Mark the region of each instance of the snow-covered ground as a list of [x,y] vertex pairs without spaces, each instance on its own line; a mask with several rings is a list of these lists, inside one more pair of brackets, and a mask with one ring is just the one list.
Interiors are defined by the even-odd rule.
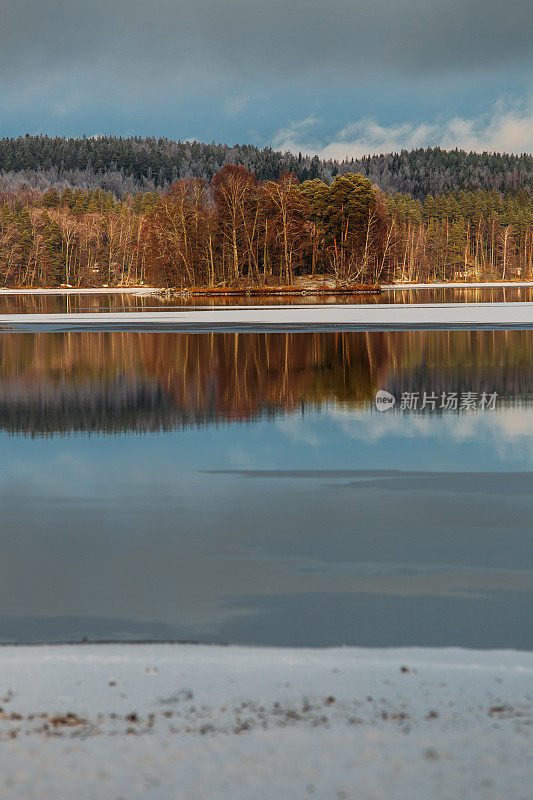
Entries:
[[172,800],[215,800],[219,798],[269,800],[313,797],[323,800],[531,800],[533,781],[533,653],[427,649],[360,649],[302,650],[156,644],[2,647],[0,656],[0,798],[47,800]]
[[202,331],[267,330],[289,331],[296,330],[370,330],[516,328],[533,328],[533,303],[505,303],[382,304],[270,306],[236,306],[168,311],[34,314],[0,314],[0,327],[15,330],[46,330],[50,331],[71,330],[163,330],[174,329],[186,332]]
[[502,281],[498,282],[474,282],[470,283],[458,282],[409,283],[385,284],[380,285],[382,290],[389,290],[430,289],[474,289],[497,288],[510,288],[533,287],[533,282],[529,281]]
[[162,290],[148,287],[138,286],[139,287],[129,286],[127,287],[101,288],[55,288],[9,289],[0,287],[0,296],[5,295],[52,295],[56,296],[69,295],[83,295],[102,294],[106,295],[111,294],[133,294],[142,296],[154,293]]

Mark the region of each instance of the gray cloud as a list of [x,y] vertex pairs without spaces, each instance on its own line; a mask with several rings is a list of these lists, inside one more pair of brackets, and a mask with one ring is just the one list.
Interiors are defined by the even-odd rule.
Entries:
[[178,84],[193,80],[215,82],[237,76],[247,80],[322,76],[325,80],[335,76],[357,83],[388,72],[407,75],[455,70],[482,70],[526,62],[531,56],[531,8],[529,0],[456,0],[328,0],[265,0],[259,4],[244,0],[200,0],[194,3],[178,0],[112,0],[48,0],[18,0],[3,7],[0,31],[0,83],[40,84],[71,76],[88,86],[99,80],[145,86],[158,77],[160,85]]

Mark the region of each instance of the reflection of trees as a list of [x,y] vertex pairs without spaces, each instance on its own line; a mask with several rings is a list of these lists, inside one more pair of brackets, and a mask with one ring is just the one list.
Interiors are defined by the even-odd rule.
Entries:
[[[5,294],[0,290],[0,314],[27,313],[68,313],[88,311],[130,310],[136,311],[171,308],[178,306],[211,306],[264,305],[266,298],[254,296],[210,296],[164,297],[157,294],[144,296],[127,293],[107,294],[36,294],[16,295]],[[384,291],[379,295],[336,295],[272,296],[268,297],[268,305],[305,305],[380,304],[397,303],[402,304],[458,302],[533,302],[533,288],[516,285],[506,287],[475,289],[417,289]]]
[[[0,313],[5,314],[71,313],[88,311],[129,309],[134,310],[142,310],[142,307],[147,305],[147,298],[128,293],[122,294],[28,294],[12,295],[0,293]],[[156,305],[161,305],[156,297],[148,299]]]
[[249,421],[261,416],[322,407],[333,401],[356,407],[370,404],[378,387],[395,391],[495,391],[511,400],[527,400],[533,393],[533,333],[524,331],[464,332],[303,333],[215,333],[209,334],[131,333],[0,334],[0,426],[5,430],[38,434],[75,430],[89,431],[160,430],[235,420]]
[[529,402],[533,397],[533,331],[459,331],[421,332],[411,331],[386,333],[388,350],[393,357],[379,372],[378,384],[398,397],[403,392],[458,392],[497,393],[500,398],[515,403]]
[[0,427],[11,432],[23,432],[32,435],[50,435],[75,431],[115,433],[126,431],[149,432],[179,428],[190,422],[173,405],[156,384],[143,381],[117,379],[99,383],[89,382],[75,383],[62,381],[57,384],[43,379],[35,383],[14,383],[0,386]]
[[265,411],[293,410],[303,403],[320,405],[331,399],[363,402],[371,396],[373,389],[372,375],[374,362],[383,363],[383,355],[380,351],[381,340],[343,333],[327,335],[321,334],[288,334],[237,333],[233,334],[173,335],[163,337],[151,336],[139,339],[144,368],[174,399],[177,405],[199,409],[208,408],[221,418],[244,419]]

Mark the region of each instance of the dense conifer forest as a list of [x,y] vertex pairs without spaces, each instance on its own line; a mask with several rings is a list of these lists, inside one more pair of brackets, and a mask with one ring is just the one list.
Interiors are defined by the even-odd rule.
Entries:
[[[340,164],[249,147],[236,148],[145,139],[52,139],[43,136],[0,141],[0,286],[112,286],[141,283],[186,289],[193,286],[292,285],[298,277],[328,275],[343,283],[376,283],[388,281],[495,280],[531,278],[533,274],[533,211],[531,157],[442,151],[437,149],[376,157]],[[445,187],[437,191],[427,191],[433,185]]]
[[319,178],[329,183],[335,176],[347,173],[360,173],[383,191],[408,194],[422,201],[428,194],[440,194],[447,192],[495,189],[504,193],[525,189],[530,192],[533,178],[533,156],[468,152],[460,150],[445,151],[438,148],[418,149],[339,162],[298,154],[276,152],[268,147],[261,150],[252,145],[205,144],[198,142],[178,142],[167,139],[131,137],[70,138],[26,135],[26,137],[0,139],[0,183],[14,189],[23,185],[43,190],[53,186],[64,188],[105,189],[119,199],[140,189],[145,191],[164,190],[179,179],[200,178],[211,181],[224,165],[240,165],[253,172],[260,181],[277,180],[286,172],[292,172],[299,181]]

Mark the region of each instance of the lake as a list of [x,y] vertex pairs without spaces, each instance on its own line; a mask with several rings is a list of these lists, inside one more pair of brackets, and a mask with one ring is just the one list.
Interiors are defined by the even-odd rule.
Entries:
[[[273,645],[454,646],[532,649],[533,331],[187,334],[179,333],[0,333],[0,641],[177,640]],[[66,297],[2,297],[3,310],[65,311]],[[145,298],[91,296],[70,298],[71,308],[149,307]],[[376,393],[382,389],[395,401],[387,411],[377,410]]]
[[175,310],[184,307],[200,307],[250,305],[307,305],[316,303],[322,305],[392,303],[429,303],[466,302],[473,303],[488,302],[533,302],[533,287],[517,285],[515,286],[453,289],[447,288],[403,289],[385,290],[376,295],[318,295],[254,297],[239,296],[199,297],[182,297],[164,298],[157,295],[123,293],[107,294],[103,293],[63,294],[3,294],[0,289],[0,314],[19,313],[72,313],[87,312]]

